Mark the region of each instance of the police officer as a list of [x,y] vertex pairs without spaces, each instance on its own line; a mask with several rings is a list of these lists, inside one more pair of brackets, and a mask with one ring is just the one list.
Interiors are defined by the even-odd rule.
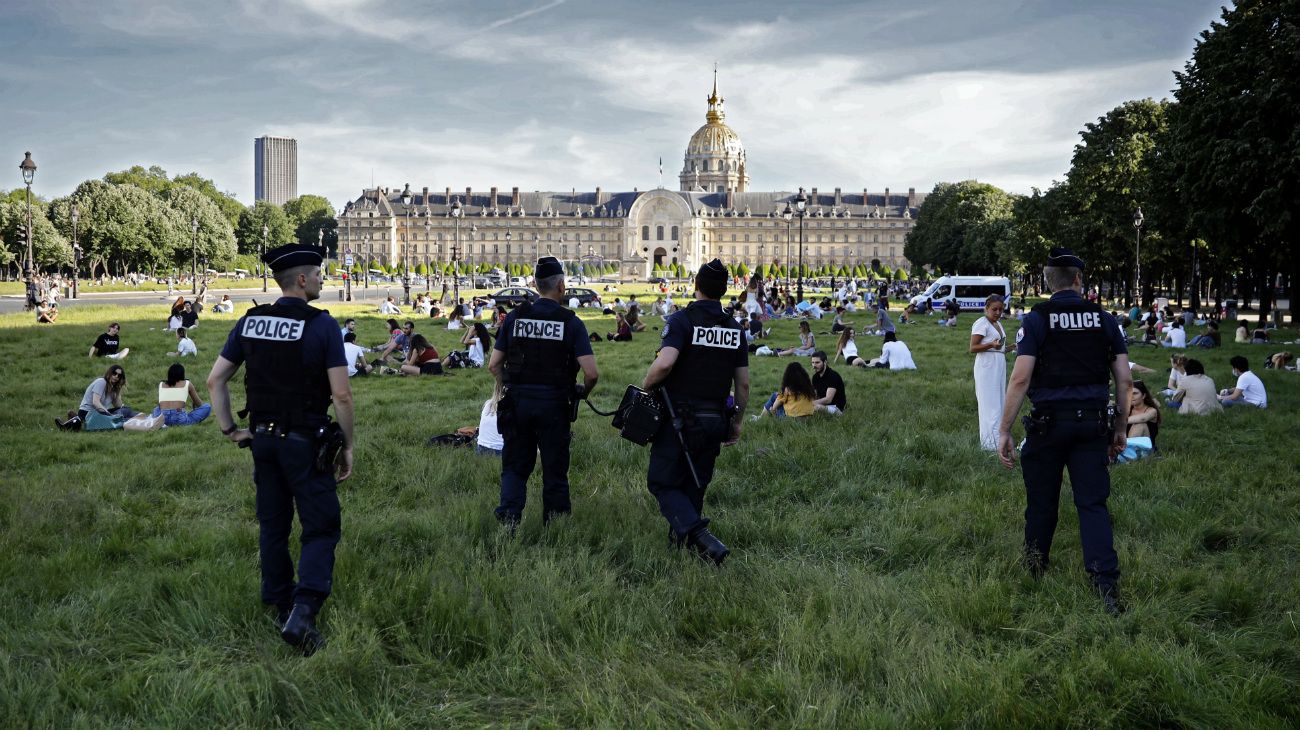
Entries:
[[[695,279],[695,301],[666,320],[661,335],[661,348],[643,380],[643,390],[662,389],[680,423],[686,445],[685,450],[670,419],[665,418],[652,444],[648,472],[648,486],[669,525],[670,547],[689,547],[703,559],[720,566],[730,550],[708,530],[709,520],[702,516],[705,491],[712,478],[721,444],[733,444],[738,440],[749,395],[748,352],[737,321],[722,309],[720,300],[727,290],[728,272],[717,258],[700,268]],[[734,384],[734,410],[729,412],[726,402]],[[686,449],[693,464],[698,483],[691,473]]]
[[[236,444],[251,439],[256,489],[256,511],[260,526],[261,596],[264,603],[277,607],[282,639],[309,655],[324,644],[315,619],[331,590],[335,547],[340,537],[340,511],[333,463],[318,470],[318,452],[322,439],[341,430],[343,445],[338,464],[338,482],[351,476],[353,460],[353,405],[339,325],[326,311],[308,305],[320,295],[323,249],[295,244],[270,250],[263,256],[283,294],[275,303],[254,307],[236,323],[207,380],[214,412],[222,434]],[[239,429],[231,413],[227,381],[246,363],[245,384],[249,429]],[[301,522],[301,551],[296,584],[288,544],[295,509]],[[331,401],[335,406],[336,427],[326,428]]]
[[570,425],[571,408],[576,405],[575,374],[582,369],[585,395],[592,393],[599,375],[585,325],[572,311],[560,305],[565,299],[566,286],[563,267],[555,257],[540,257],[534,270],[539,299],[516,307],[503,322],[488,366],[505,391],[498,405],[498,425],[504,441],[499,505],[494,512],[498,520],[513,531],[521,520],[526,501],[526,486],[540,449],[543,475],[543,522],[571,512],[568,476],[571,434]]
[[[1062,473],[1067,467],[1079,521],[1085,566],[1109,614],[1123,613],[1117,583],[1120,574],[1107,504],[1110,488],[1108,462],[1125,446],[1126,434],[1126,415],[1132,382],[1124,338],[1113,317],[1081,296],[1084,262],[1067,249],[1052,248],[1043,274],[1053,294],[1048,301],[1035,305],[1025,317],[1017,334],[1018,357],[1013,368],[1000,425],[999,454],[1004,467],[1013,468],[1012,423],[1027,393],[1034,407],[1026,422],[1027,437],[1020,455],[1027,497],[1024,556],[1035,578],[1048,567],[1050,548],[1057,520]],[[1114,377],[1117,409],[1108,411],[1110,378]]]

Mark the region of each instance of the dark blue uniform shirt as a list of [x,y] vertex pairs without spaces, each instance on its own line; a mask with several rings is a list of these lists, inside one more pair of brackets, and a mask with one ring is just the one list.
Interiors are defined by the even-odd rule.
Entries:
[[[303,334],[303,342],[302,347],[304,368],[311,369],[322,367],[327,370],[334,367],[346,367],[347,363],[337,321],[329,313],[322,313],[309,322]],[[244,319],[242,316],[236,326],[232,329],[220,355],[237,366],[244,362],[243,350],[239,342],[238,333],[242,331]],[[281,297],[276,301],[276,305],[308,307],[308,303],[297,297]]]
[[[575,359],[593,354],[588,332],[583,322],[575,316],[572,327],[565,327],[564,345],[571,350]],[[516,308],[510,312],[505,322],[499,329],[494,349],[507,354],[512,337],[513,322],[520,310]],[[567,398],[570,394],[567,390],[558,394],[553,387],[539,384],[519,384],[510,386],[512,392],[524,395],[535,395],[539,396],[560,395]],[[559,303],[547,298],[539,297],[532,305],[532,310],[540,315],[549,315],[564,307]]]
[[[689,346],[692,325],[686,312],[687,308],[683,307],[666,319],[661,335],[660,347],[671,347],[681,352]],[[712,300],[698,300],[690,305],[705,309],[705,313],[715,316],[720,316],[723,310],[720,301]],[[734,368],[748,367],[748,349],[742,336],[739,346],[735,352],[735,361]]]
[[[1110,397],[1110,386],[1108,382],[1103,384],[1032,388],[1028,389],[1028,397],[1035,404],[1060,401],[1093,402],[1102,405],[1108,402]],[[1016,338],[1018,355],[1038,357],[1041,346],[1047,335],[1047,325],[1041,314],[1031,311],[1024,316]],[[1102,328],[1109,339],[1113,354],[1127,354],[1126,342],[1114,317],[1103,310],[1101,316]],[[1083,302],[1082,296],[1073,290],[1066,290],[1052,294],[1051,301],[1074,303]]]

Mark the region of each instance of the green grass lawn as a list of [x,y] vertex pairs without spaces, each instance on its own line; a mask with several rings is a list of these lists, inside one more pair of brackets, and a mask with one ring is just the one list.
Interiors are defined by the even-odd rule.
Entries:
[[[460,371],[446,378],[374,378],[357,381],[357,474],[339,488],[344,520],[332,596],[322,617],[329,647],[306,660],[280,640],[258,597],[257,536],[249,453],[223,441],[214,422],[148,433],[61,433],[50,420],[76,406],[86,385],[107,366],[84,355],[109,320],[122,322],[129,405],[151,408],[175,338],[162,330],[166,305],[111,308],[87,304],[66,310],[59,325],[38,327],[24,314],[0,316],[0,356],[8,364],[0,436],[0,717],[5,727],[487,727],[1109,727],[1285,728],[1300,725],[1300,499],[1295,428],[1300,386],[1297,373],[1262,371],[1271,407],[1196,419],[1169,414],[1159,438],[1165,458],[1114,467],[1111,505],[1129,612],[1116,620],[1101,612],[1082,567],[1076,517],[1065,494],[1051,572],[1035,583],[1018,566],[1024,505],[1022,480],[979,449],[968,337],[970,314],[956,331],[924,324],[900,328],[921,369],[899,373],[843,368],[851,409],[841,417],[747,423],[740,445],[724,450],[707,504],[716,532],[734,551],[723,570],[711,569],[665,547],[665,528],[644,481],[648,456],[584,408],[575,430],[571,473],[574,515],[544,529],[539,518],[539,474],[519,537],[509,540],[495,524],[500,462],[468,451],[427,448],[426,438],[474,423],[492,384],[487,371]],[[633,342],[595,344],[602,379],[594,399],[607,410],[628,382],[640,382],[658,337],[649,331]],[[200,385],[235,318],[207,316],[193,334],[201,354],[186,367]],[[1270,348],[1230,345],[1197,353],[1220,388],[1232,385],[1228,357],[1243,352],[1256,364]],[[790,360],[758,357],[751,362],[754,413]],[[335,316],[357,315],[364,344],[384,340],[382,318],[361,307],[327,303]],[[1162,371],[1149,379],[1163,388],[1168,352],[1139,349],[1133,359]],[[418,321],[444,355],[461,334]],[[794,343],[794,323],[776,323],[773,343]],[[593,331],[612,331],[612,317],[586,320]],[[879,341],[862,337],[864,355],[876,355]]]

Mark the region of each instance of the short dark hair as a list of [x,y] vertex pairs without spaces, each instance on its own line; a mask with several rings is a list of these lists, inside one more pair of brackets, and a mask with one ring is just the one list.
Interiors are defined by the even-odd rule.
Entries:
[[175,330],[179,338],[185,338],[187,333],[187,329],[183,327],[179,327]]
[[890,331],[885,332],[883,342],[892,342],[897,341],[897,337],[895,331]]
[[344,335],[343,340],[345,343],[354,342],[356,341],[356,333],[352,332],[349,332]]
[[1229,362],[1234,369],[1245,372],[1250,370],[1249,363],[1246,357],[1239,355],[1232,357]]
[[817,350],[810,356],[813,358],[817,358],[825,362],[828,360],[827,356],[825,352],[821,350]]
[[357,321],[353,318],[347,318],[344,322],[345,327],[348,323],[354,323]]
[[697,274],[695,281],[695,288],[700,292],[710,299],[719,300],[725,295],[727,288],[727,281],[718,279],[701,277]]
[[1187,375],[1205,375],[1205,370],[1204,365],[1199,360],[1193,359],[1188,359],[1184,367]]

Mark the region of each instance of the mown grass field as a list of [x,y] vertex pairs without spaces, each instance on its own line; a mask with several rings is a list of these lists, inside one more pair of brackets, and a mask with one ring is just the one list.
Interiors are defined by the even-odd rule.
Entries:
[[[517,539],[507,539],[493,519],[500,462],[462,450],[428,449],[426,438],[474,423],[492,385],[487,371],[461,371],[445,378],[357,380],[357,474],[340,487],[344,524],[332,596],[322,618],[330,646],[306,660],[282,644],[259,597],[250,455],[221,439],[214,422],[150,433],[61,433],[53,425],[107,365],[84,354],[108,320],[122,321],[129,405],[150,408],[172,344],[162,307],[71,307],[57,326],[36,327],[24,314],[0,316],[0,355],[9,368],[0,387],[0,718],[4,727],[1056,727],[1286,728],[1300,725],[1300,499],[1295,428],[1300,386],[1296,372],[1260,371],[1271,397],[1267,412],[1240,409],[1202,420],[1168,415],[1160,440],[1164,459],[1114,467],[1111,505],[1129,613],[1106,617],[1087,587],[1072,504],[1065,494],[1051,571],[1037,583],[1019,569],[1023,483],[978,448],[967,314],[956,331],[925,324],[901,328],[921,369],[899,373],[843,368],[851,407],[844,417],[747,423],[740,445],[724,450],[708,503],[716,532],[735,552],[721,571],[666,550],[663,523],[645,486],[646,455],[585,409],[574,429],[572,517],[542,529],[537,491]],[[602,380],[594,399],[608,409],[628,382],[639,382],[658,338],[648,331],[634,342],[595,345]],[[208,316],[194,333],[201,355],[186,366],[200,384],[234,319]],[[1230,345],[1198,353],[1220,388],[1232,384],[1227,358],[1243,351],[1257,364],[1269,348]],[[789,360],[761,357],[752,361],[754,413]],[[329,302],[335,316],[358,315],[364,343],[384,340],[381,317]],[[1167,351],[1140,350],[1133,359],[1160,370],[1152,385],[1164,386]],[[418,325],[445,354],[459,336],[425,320]],[[773,342],[793,343],[795,324],[777,323]],[[595,318],[589,328],[609,332],[612,318]],[[863,354],[875,355],[877,340],[863,337]]]

